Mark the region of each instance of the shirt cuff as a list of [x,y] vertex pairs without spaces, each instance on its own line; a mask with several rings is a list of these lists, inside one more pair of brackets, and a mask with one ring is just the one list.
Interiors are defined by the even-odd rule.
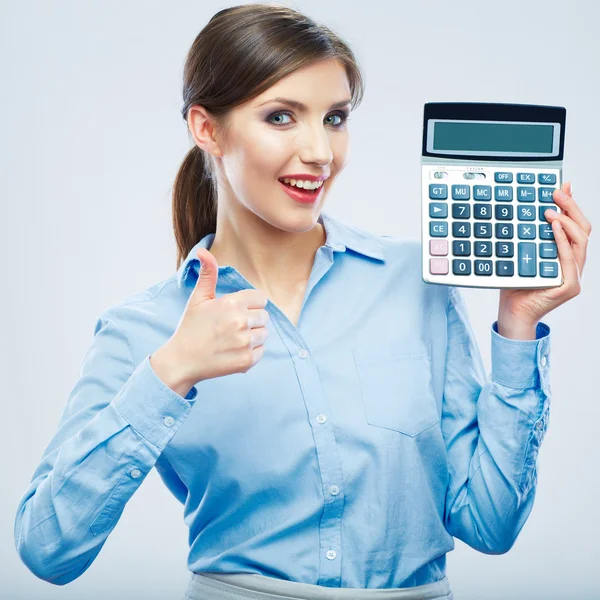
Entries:
[[544,322],[538,322],[536,329],[536,340],[519,340],[507,338],[498,333],[497,320],[492,326],[491,350],[492,372],[492,378],[495,382],[505,386],[522,389],[540,386],[549,394],[550,343],[551,332],[550,327]]
[[164,383],[156,374],[152,368],[150,361],[150,355],[147,355],[137,367],[112,402],[127,422],[145,438],[162,450],[167,444],[179,427],[186,419],[192,407],[192,400],[196,394],[196,389],[192,388],[185,399]]

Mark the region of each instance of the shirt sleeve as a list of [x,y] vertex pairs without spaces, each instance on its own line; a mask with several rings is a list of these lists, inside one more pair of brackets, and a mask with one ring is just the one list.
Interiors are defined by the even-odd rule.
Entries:
[[448,532],[479,551],[489,554],[506,553],[512,546],[532,510],[537,482],[537,454],[548,427],[550,399],[549,365],[550,327],[542,322],[537,323],[536,340],[517,340],[505,338],[498,333],[496,320],[491,327],[491,375],[486,375],[481,356],[461,293],[456,287],[450,286],[447,310],[448,341],[442,412],[442,431],[446,447],[450,474],[447,488],[444,518]]
[[92,342],[82,362],[79,377],[70,393],[56,432],[46,448],[29,484],[18,505],[14,527],[14,536],[16,548],[23,562],[36,576],[53,584],[62,585],[74,580],[87,570],[98,554],[120,517],[126,504],[159,458],[163,449],[188,415],[192,405],[161,381],[152,369],[149,354],[136,367],[126,330],[105,312],[97,321]]

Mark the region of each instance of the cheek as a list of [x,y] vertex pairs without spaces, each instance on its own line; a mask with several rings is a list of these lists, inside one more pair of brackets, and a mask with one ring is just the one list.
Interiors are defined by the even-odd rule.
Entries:
[[332,144],[332,151],[333,157],[334,167],[336,171],[340,171],[344,169],[348,162],[349,158],[349,149],[350,151],[348,140],[346,136],[344,136],[344,139],[335,140]]
[[293,154],[294,144],[291,136],[286,136],[276,132],[272,132],[265,128],[257,130],[254,136],[251,134],[245,137],[243,148],[243,154],[241,158],[246,175],[255,176],[260,173],[265,174],[272,172],[275,177],[281,171],[282,166],[289,162],[289,156]]

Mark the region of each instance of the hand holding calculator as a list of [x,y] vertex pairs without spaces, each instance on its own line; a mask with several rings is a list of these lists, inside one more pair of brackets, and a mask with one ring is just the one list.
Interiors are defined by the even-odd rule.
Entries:
[[424,111],[422,159],[422,277],[425,282],[468,287],[501,288],[548,288],[562,285],[563,278],[551,224],[545,219],[544,210],[562,211],[553,201],[553,191],[561,187],[566,115],[565,107],[517,104],[475,103],[426,103]]

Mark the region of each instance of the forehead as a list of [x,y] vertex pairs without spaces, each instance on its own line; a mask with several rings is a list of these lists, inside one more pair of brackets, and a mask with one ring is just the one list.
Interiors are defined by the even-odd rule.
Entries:
[[333,103],[350,98],[350,87],[344,66],[338,60],[327,60],[313,63],[300,68],[284,77],[262,93],[254,98],[249,104],[254,108],[260,105],[268,106],[267,101],[276,97],[282,97],[292,99],[306,105],[309,109],[313,108],[327,110]]

